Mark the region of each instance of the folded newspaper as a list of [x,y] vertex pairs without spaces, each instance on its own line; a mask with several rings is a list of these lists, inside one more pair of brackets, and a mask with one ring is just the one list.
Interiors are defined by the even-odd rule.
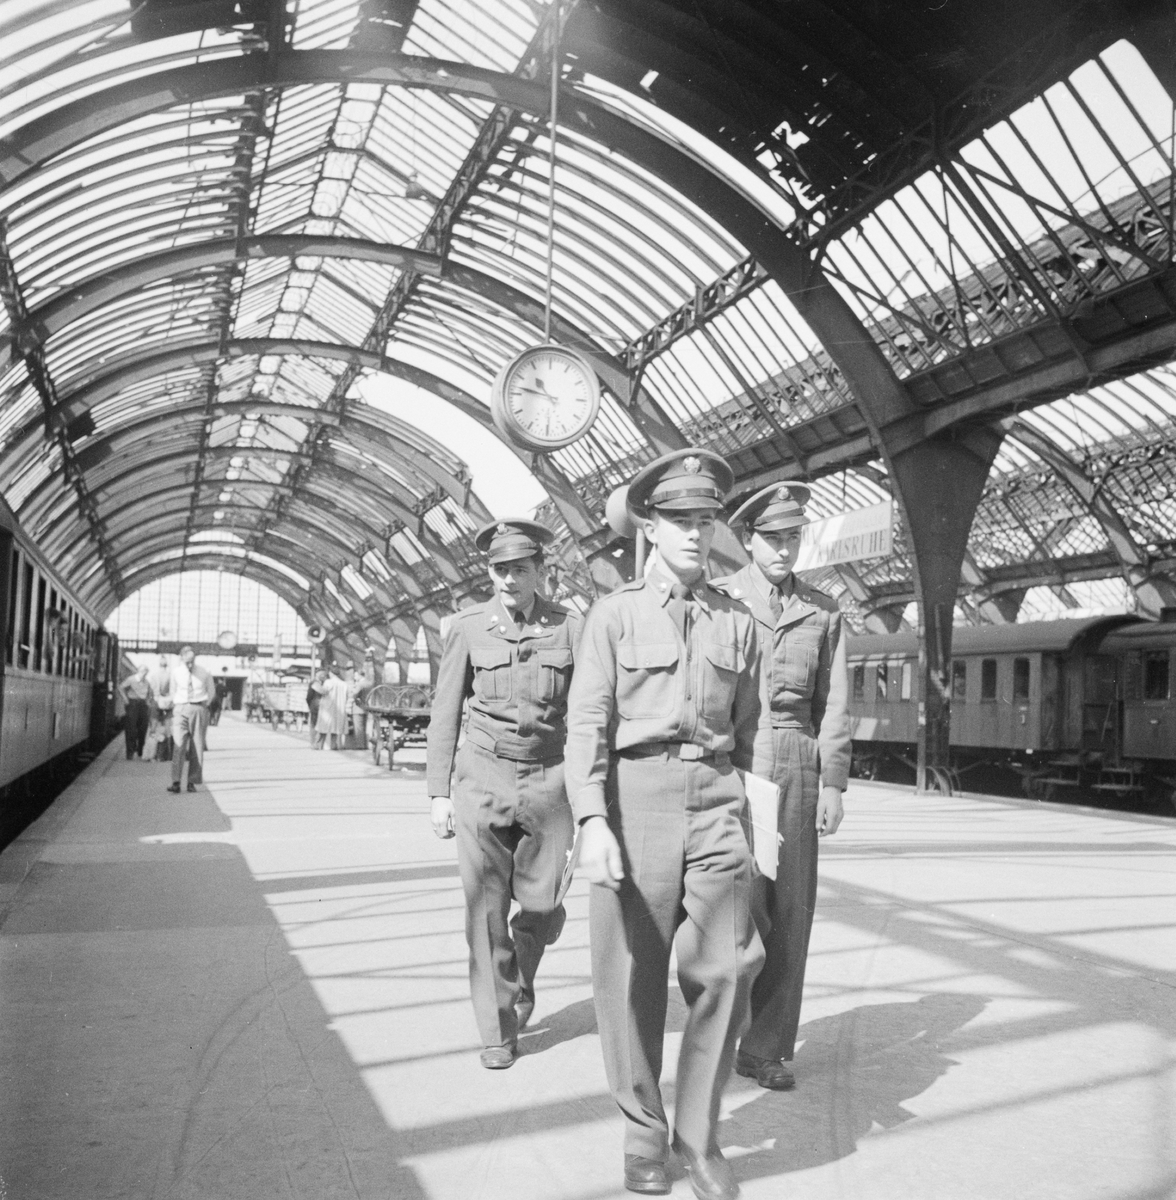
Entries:
[[778,831],[778,812],[780,795],[778,786],[766,778],[742,770],[738,772],[743,781],[747,798],[753,855],[758,868],[763,875],[772,880],[776,880],[779,849],[783,840]]
[[556,906],[562,904],[571,885],[579,858],[583,825],[577,828],[572,846],[567,853],[566,860],[556,898]]

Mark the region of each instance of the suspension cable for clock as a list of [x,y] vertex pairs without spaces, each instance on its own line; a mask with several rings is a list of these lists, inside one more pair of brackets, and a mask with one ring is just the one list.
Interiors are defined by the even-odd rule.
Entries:
[[556,155],[558,112],[558,96],[560,73],[560,0],[552,0],[551,14],[552,52],[550,87],[549,155],[548,174],[547,250],[544,321],[544,342],[548,344],[551,340],[553,292],[555,219]]

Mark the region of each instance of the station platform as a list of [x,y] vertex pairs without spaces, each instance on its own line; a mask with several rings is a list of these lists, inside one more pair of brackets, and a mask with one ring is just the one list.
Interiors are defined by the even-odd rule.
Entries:
[[[606,1088],[591,998],[586,924],[587,884],[574,883],[565,934],[543,961],[537,1014],[512,1070],[483,1071],[467,989],[462,900],[453,845],[432,836],[421,770],[376,768],[362,752],[312,752],[304,737],[226,716],[211,733],[202,789],[170,796],[165,765],[125,760],[120,742],[109,747],[34,826],[0,855],[0,1199],[5,1200],[596,1200],[621,1196],[621,1123]],[[888,786],[852,783],[843,830],[825,844],[794,1091],[774,1094],[733,1076],[724,1099],[721,1139],[749,1200],[1004,1200],[1146,1200],[1176,1196],[1176,821],[1006,800],[922,797]],[[667,1094],[684,1012],[675,987],[667,1031]],[[692,1195],[679,1171],[673,1196]]]

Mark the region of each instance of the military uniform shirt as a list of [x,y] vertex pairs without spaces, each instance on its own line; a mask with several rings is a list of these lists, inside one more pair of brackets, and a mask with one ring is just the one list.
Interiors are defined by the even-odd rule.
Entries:
[[728,753],[737,767],[750,768],[759,711],[759,651],[754,620],[744,607],[701,581],[693,588],[693,615],[685,642],[667,610],[672,584],[656,568],[644,579],[627,584],[597,602],[588,615],[569,704],[566,764],[569,796],[577,822],[606,812],[604,793],[611,752],[657,742],[689,742],[710,753]]
[[[779,618],[772,615],[768,599],[773,586],[753,562],[732,576],[714,580],[714,586],[747,605],[759,622],[765,657],[762,695],[764,728],[796,728],[818,739],[822,783],[844,790],[847,785],[852,749],[848,710],[848,677],[841,611],[834,599],[792,575],[792,596],[785,601]],[[765,773],[757,755],[757,772]]]
[[500,757],[517,761],[542,761],[562,757],[566,731],[566,700],[583,621],[579,616],[537,594],[528,620],[521,626],[497,598],[463,609],[454,616],[444,647],[432,705],[427,747],[427,787],[429,796],[448,796],[464,706],[468,699],[467,738]]

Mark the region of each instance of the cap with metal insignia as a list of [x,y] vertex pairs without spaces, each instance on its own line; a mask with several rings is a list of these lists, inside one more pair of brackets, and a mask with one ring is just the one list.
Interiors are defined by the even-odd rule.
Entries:
[[660,457],[642,469],[629,485],[627,502],[634,515],[645,516],[653,509],[721,509],[726,494],[733,484],[734,477],[730,467],[720,455],[701,447],[688,447]]
[[809,523],[809,519],[805,514],[805,506],[811,497],[811,490],[806,485],[790,483],[776,483],[763,488],[744,501],[731,517],[731,525],[742,525],[745,529],[763,532],[776,531],[800,527]]
[[477,548],[486,554],[489,564],[519,560],[532,557],[554,540],[554,534],[548,528],[533,520],[518,518],[508,518],[487,523],[476,532],[474,540]]

